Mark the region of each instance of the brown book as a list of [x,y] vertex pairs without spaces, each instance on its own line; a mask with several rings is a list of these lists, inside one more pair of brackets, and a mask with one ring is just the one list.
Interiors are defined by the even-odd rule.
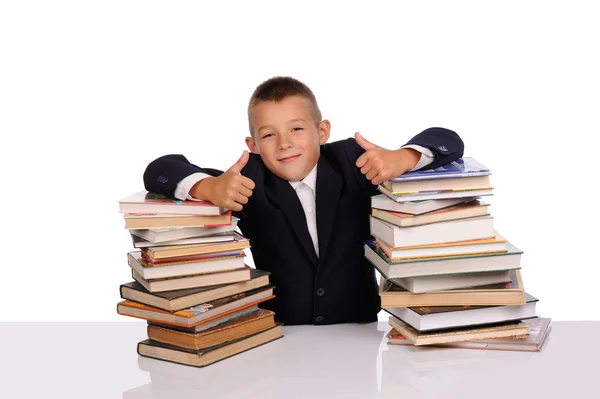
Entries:
[[152,340],[146,340],[138,343],[137,351],[139,355],[166,361],[197,367],[203,367],[224,359],[238,354],[283,337],[280,325],[277,325],[269,329],[255,334],[222,344],[199,350],[192,350],[171,345]]
[[474,306],[515,305],[522,305],[526,303],[524,289],[521,275],[519,270],[511,270],[511,282],[491,285],[468,289],[457,289],[414,294],[407,290],[381,277],[379,292],[382,308],[405,307],[444,306],[463,306],[467,305]]
[[464,328],[441,331],[429,332],[420,332],[393,316],[390,316],[389,323],[394,329],[400,333],[415,346],[426,345],[450,343],[451,342],[461,342],[475,340],[521,336],[526,336],[528,328],[527,324],[520,322],[514,322],[492,326],[481,327],[477,328]]
[[261,288],[212,301],[195,306],[187,309],[174,312],[170,312],[128,300],[117,303],[117,313],[127,316],[144,319],[153,322],[184,327],[191,327],[201,323],[239,310],[248,306],[257,304],[265,301],[274,298],[273,291],[275,286],[270,286]]
[[215,253],[227,251],[250,249],[250,243],[248,239],[235,232],[234,241],[193,244],[168,246],[158,246],[154,245],[147,248],[143,249],[147,256],[155,260],[167,259]]
[[234,319],[197,333],[191,333],[169,328],[160,327],[155,325],[149,325],[147,330],[149,339],[180,347],[197,350],[203,349],[226,342],[251,335],[275,326],[274,316],[274,312],[267,310],[260,309],[256,311]]
[[489,204],[477,201],[461,204],[433,211],[419,215],[383,210],[372,208],[372,216],[390,223],[399,227],[406,227],[446,221],[486,215],[489,213]]
[[248,291],[265,286],[269,284],[269,272],[251,268],[250,271],[250,280],[243,281],[235,283],[215,285],[210,286],[176,290],[154,293],[150,292],[137,282],[131,282],[120,286],[120,294],[121,298],[126,299],[173,312],[194,306],[202,303]]
[[200,227],[223,226],[232,224],[232,215],[230,211],[222,215],[214,216],[181,215],[147,214],[124,214],[125,226],[126,229],[146,229],[164,227]]

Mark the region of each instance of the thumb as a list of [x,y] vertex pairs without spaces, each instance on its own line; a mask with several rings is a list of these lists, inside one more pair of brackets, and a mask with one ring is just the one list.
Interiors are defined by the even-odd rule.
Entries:
[[235,164],[231,166],[228,170],[229,171],[239,174],[243,168],[247,163],[249,159],[249,155],[248,151],[244,150],[243,154]]
[[355,134],[355,138],[358,144],[366,151],[372,149],[377,148],[377,145],[374,144],[365,139],[360,133],[356,132]]

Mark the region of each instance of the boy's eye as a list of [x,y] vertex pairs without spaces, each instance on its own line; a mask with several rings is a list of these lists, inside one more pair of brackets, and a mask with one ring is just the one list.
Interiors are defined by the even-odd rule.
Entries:
[[303,128],[299,127],[295,127],[291,130],[294,131],[303,130]]
[[261,137],[263,138],[267,138],[273,136],[273,133],[266,133],[266,134]]

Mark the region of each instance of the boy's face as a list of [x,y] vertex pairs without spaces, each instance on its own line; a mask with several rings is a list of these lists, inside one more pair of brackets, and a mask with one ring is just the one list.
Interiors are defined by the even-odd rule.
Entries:
[[259,154],[269,170],[281,178],[290,181],[298,181],[303,179],[316,165],[320,155],[320,145],[327,142],[330,132],[330,121],[324,120],[317,125],[311,115],[307,101],[303,97],[295,96],[289,96],[278,102],[264,102],[255,106],[252,116],[253,137],[247,137],[246,142],[251,152]]

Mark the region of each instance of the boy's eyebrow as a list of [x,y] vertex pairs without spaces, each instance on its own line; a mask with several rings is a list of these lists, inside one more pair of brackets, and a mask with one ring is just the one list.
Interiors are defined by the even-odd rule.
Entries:
[[[257,131],[258,132],[262,130],[263,129],[269,128],[273,129],[274,127],[271,125],[264,125],[260,127],[259,127]],[[305,122],[307,121],[301,118],[296,118],[288,121],[288,123],[291,122],[295,122],[302,121],[300,122]]]

